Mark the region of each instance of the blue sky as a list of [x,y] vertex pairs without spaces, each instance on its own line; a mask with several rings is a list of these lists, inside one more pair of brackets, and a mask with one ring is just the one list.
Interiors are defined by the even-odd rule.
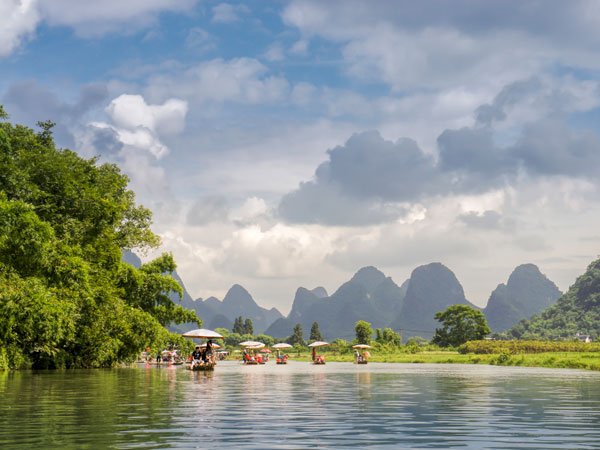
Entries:
[[331,292],[363,266],[374,265],[401,284],[416,266],[439,260],[455,272],[471,301],[484,306],[491,291],[520,263],[534,263],[564,291],[597,255],[600,242],[598,196],[600,81],[600,4],[594,1],[502,2],[477,1],[375,2],[357,0],[224,2],[192,0],[140,0],[89,2],[70,0],[4,0],[0,5],[0,98],[13,121],[34,126],[39,119],[57,121],[55,136],[60,145],[119,165],[128,174],[139,201],[154,210],[155,230],[162,238],[161,251],[172,251],[192,297],[222,296],[233,283],[243,284],[261,304],[289,311],[296,288],[323,286]]

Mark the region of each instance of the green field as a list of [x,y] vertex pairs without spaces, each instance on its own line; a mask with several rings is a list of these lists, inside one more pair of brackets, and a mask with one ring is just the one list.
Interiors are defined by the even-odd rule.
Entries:
[[[482,364],[510,366],[561,368],[582,369],[600,371],[600,351],[587,351],[586,346],[576,346],[576,351],[569,343],[565,343],[565,348],[569,348],[569,351],[548,351],[540,352],[538,348],[549,344],[539,341],[523,341],[523,343],[510,347],[512,351],[503,351],[508,347],[500,347],[494,343],[490,343],[490,353],[461,353],[455,350],[431,350],[417,351],[413,353],[401,350],[377,352],[377,349],[371,350],[370,362],[401,363],[468,364]],[[329,362],[354,362],[354,355],[350,352],[335,352],[326,350],[318,352]],[[289,353],[290,359],[300,361],[311,361],[311,352],[294,352]],[[516,347],[533,348],[530,353]],[[597,345],[589,345],[589,350],[596,349]],[[557,347],[554,342],[552,346]],[[482,344],[478,344],[480,349]]]

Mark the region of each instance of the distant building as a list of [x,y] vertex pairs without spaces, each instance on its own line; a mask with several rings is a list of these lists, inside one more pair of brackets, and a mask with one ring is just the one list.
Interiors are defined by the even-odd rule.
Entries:
[[575,338],[582,342],[586,342],[587,343],[592,342],[590,335],[584,334],[578,332],[577,334],[576,332]]

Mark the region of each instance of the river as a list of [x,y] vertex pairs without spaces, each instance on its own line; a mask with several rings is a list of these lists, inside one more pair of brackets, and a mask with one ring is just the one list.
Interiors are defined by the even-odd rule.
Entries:
[[213,373],[190,372],[181,367],[159,368],[142,366],[123,369],[28,372],[0,372],[0,448],[75,449],[230,448],[283,449],[325,448],[424,448],[573,449],[600,448],[600,373],[573,370],[467,365],[393,364],[376,363],[360,366],[349,363],[329,363],[323,366],[291,361],[286,365],[244,366],[234,361],[220,362]]

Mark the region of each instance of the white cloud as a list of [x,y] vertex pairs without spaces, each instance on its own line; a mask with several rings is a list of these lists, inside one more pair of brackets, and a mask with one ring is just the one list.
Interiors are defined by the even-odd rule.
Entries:
[[163,134],[176,134],[182,131],[185,126],[185,119],[188,109],[187,102],[179,99],[169,99],[161,105],[148,105],[142,96],[136,95],[123,94],[113,100],[105,110],[107,114],[117,127],[133,130],[143,127],[151,131]]
[[26,40],[32,36],[40,20],[40,15],[37,8],[37,0],[3,0],[0,4],[0,57],[9,55],[16,49]]
[[176,99],[170,99],[161,105],[148,105],[142,96],[136,95],[123,94],[116,98],[105,108],[105,112],[111,120],[110,124],[99,122],[90,123],[93,127],[101,129],[112,129],[116,134],[120,142],[125,146],[122,152],[127,152],[132,150],[146,152],[159,159],[169,153],[169,148],[160,140],[160,135],[176,134],[182,131],[185,125],[185,116],[187,112],[187,102]]
[[103,35],[109,32],[117,32],[125,34],[131,33],[155,23],[159,14],[166,11],[179,12],[189,11],[199,0],[114,0],[92,1],[70,0],[3,0],[0,4],[0,57],[9,55],[27,40],[33,37],[35,31],[40,23],[44,22],[51,26],[63,26],[72,27],[80,37],[95,37]]
[[264,199],[256,197],[251,197],[246,199],[242,205],[239,208],[232,212],[233,220],[241,223],[245,223],[255,221],[262,216],[266,215],[268,211],[267,205]]
[[52,26],[68,26],[73,28],[79,36],[86,37],[98,36],[110,32],[130,33],[155,23],[159,14],[166,11],[179,12],[189,11],[197,2],[197,0],[114,0],[92,1],[68,0],[40,0],[40,11],[47,23]]
[[221,103],[227,101],[251,104],[268,104],[280,101],[286,97],[289,89],[288,81],[281,77],[267,75],[268,68],[253,58],[236,58],[227,61],[220,58],[201,63],[182,71],[178,71],[168,74],[150,77],[146,91],[149,97],[158,101],[171,96],[175,96],[201,102],[212,102]]
[[314,270],[315,261],[322,260],[331,249],[327,234],[321,235],[305,229],[278,224],[264,231],[259,225],[253,225],[242,228],[234,232],[229,239],[223,242],[223,253],[217,264],[222,269],[243,275],[264,278],[281,278],[302,276]]
[[375,8],[370,1],[358,0],[320,2],[309,1],[292,1],[284,10],[282,16],[285,23],[298,29],[305,41],[318,37],[341,47],[347,73],[366,82],[382,82],[398,92],[466,87],[475,91],[483,89],[495,91],[514,81],[524,79],[558,65],[598,69],[599,63],[594,56],[600,39],[600,32],[596,25],[600,17],[600,9],[594,1],[551,2],[552,7],[526,5],[515,0],[498,3],[462,1],[448,2],[443,1],[397,5],[393,2],[379,2]]
[[233,5],[226,3],[222,3],[213,7],[213,15],[212,22],[217,23],[229,23],[227,24],[238,22],[241,20],[240,14],[247,14],[251,11],[243,4],[237,5]]
[[277,61],[281,61],[285,58],[283,46],[280,42],[275,42],[269,46],[264,55],[266,60],[272,62]]
[[199,27],[195,27],[189,30],[185,43],[187,47],[193,48],[202,52],[210,50],[216,48],[216,39],[209,33],[205,30]]
[[308,55],[308,50],[309,44],[308,40],[304,39],[301,39],[294,43],[290,49],[290,52],[295,55],[304,56]]

